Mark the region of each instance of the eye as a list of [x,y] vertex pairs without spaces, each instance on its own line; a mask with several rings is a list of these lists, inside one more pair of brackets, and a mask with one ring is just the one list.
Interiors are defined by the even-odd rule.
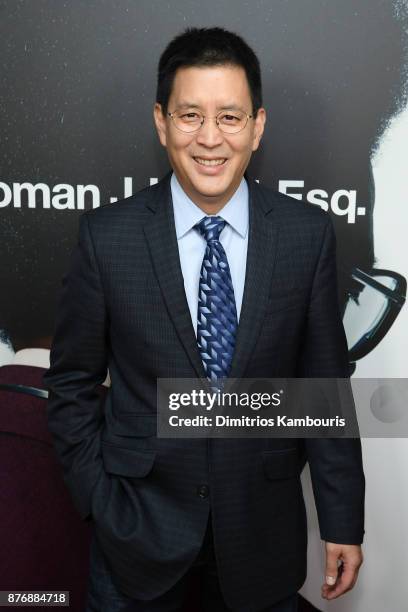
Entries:
[[192,112],[188,112],[180,115],[180,117],[183,121],[187,121],[188,122],[200,120],[200,116],[198,113]]
[[219,116],[219,120],[222,124],[235,125],[239,124],[243,117],[239,114],[234,114],[229,112],[227,113],[228,112],[224,113]]

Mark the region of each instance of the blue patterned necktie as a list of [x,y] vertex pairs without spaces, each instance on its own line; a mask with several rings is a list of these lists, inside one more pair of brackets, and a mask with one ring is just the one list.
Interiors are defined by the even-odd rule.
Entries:
[[197,341],[206,374],[209,381],[214,383],[213,388],[219,390],[222,386],[221,380],[229,376],[235,344],[238,323],[235,299],[229,266],[226,254],[219,237],[226,224],[225,220],[217,216],[205,217],[193,227],[205,238],[207,243],[200,274],[198,304],[197,331]]

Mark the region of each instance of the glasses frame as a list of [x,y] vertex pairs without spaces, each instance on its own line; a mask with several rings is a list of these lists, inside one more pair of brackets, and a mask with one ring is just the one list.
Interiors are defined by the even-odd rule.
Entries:
[[[361,338],[353,348],[349,350],[349,360],[352,371],[355,371],[355,362],[368,354],[378,345],[388,332],[398,315],[406,300],[407,284],[405,277],[398,273],[390,270],[376,268],[372,268],[368,273],[356,267],[351,271],[351,276],[355,279],[375,289],[384,295],[387,299],[387,306],[384,314],[373,330],[367,331]],[[386,276],[396,280],[396,285],[394,289],[390,289],[375,279],[375,276]],[[349,292],[349,299],[353,299],[353,294]]]
[[[223,134],[227,134],[232,135],[242,132],[246,127],[248,123],[249,119],[255,118],[251,113],[250,115],[244,111],[239,111],[244,113],[246,117],[246,122],[242,128],[235,132],[227,132],[223,130],[220,126],[218,118],[222,113],[228,113],[228,109],[220,110],[215,117],[206,117],[202,112],[198,110],[194,110],[197,114],[201,115],[202,119],[198,128],[190,131],[186,131],[178,127],[175,122],[174,117],[175,113],[180,109],[176,109],[172,112],[167,112],[167,115],[171,118],[175,128],[185,134],[193,134],[199,131],[203,125],[206,118],[209,119],[215,119],[216,124],[218,128]],[[234,111],[231,109],[231,113]]]

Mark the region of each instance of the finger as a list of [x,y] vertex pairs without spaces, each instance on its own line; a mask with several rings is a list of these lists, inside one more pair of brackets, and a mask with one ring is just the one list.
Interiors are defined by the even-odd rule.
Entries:
[[339,557],[337,552],[330,550],[326,550],[326,557],[325,580],[325,584],[329,586],[334,586],[337,580],[338,576],[338,561]]
[[343,565],[343,570],[340,575],[335,585],[331,587],[324,585],[322,592],[323,596],[329,600],[334,599],[342,595],[353,588],[354,584],[356,583],[358,572],[358,568],[351,566]]

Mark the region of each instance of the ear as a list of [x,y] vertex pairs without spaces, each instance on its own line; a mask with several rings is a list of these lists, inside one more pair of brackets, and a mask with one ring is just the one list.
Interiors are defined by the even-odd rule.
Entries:
[[262,107],[258,109],[257,115],[254,121],[253,142],[252,151],[256,151],[258,149],[264,130],[266,119],[266,110]]
[[160,103],[155,103],[153,112],[154,120],[158,134],[160,142],[166,148],[167,140],[167,125],[166,118],[163,114],[162,107]]

